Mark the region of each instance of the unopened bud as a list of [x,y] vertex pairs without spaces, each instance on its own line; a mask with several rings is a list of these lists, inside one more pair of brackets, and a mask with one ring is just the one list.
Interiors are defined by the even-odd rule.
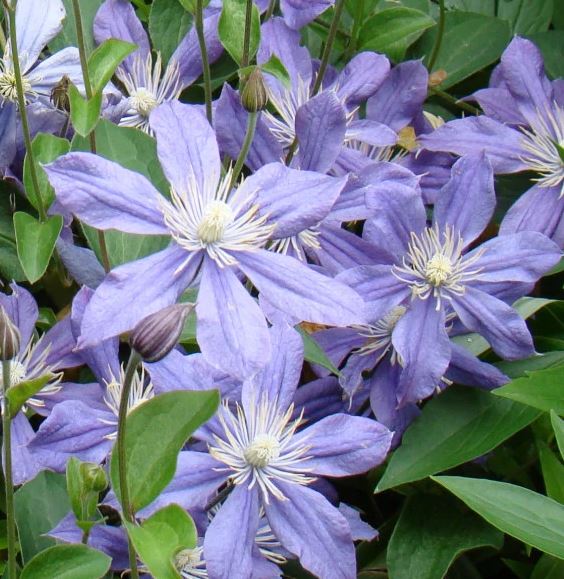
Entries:
[[99,493],[105,490],[108,485],[107,477],[103,468],[97,464],[88,462],[80,463],[80,474],[82,478],[84,490]]
[[186,318],[195,305],[190,303],[172,305],[146,317],[139,322],[131,332],[130,341],[132,348],[140,354],[145,362],[158,362],[174,349],[181,335]]
[[435,71],[429,75],[428,83],[430,87],[434,87],[438,86],[444,82],[448,76],[446,70],[442,69],[438,69],[440,70]]
[[0,361],[6,361],[11,360],[17,356],[20,348],[20,340],[21,338],[19,330],[8,315],[3,306],[0,306]]
[[268,103],[268,94],[263,75],[259,68],[255,68],[250,74],[246,82],[241,95],[241,102],[246,111],[254,113],[265,109]]

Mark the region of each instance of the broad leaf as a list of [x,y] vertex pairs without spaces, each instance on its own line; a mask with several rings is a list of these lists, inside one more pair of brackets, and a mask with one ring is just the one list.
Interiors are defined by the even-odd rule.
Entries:
[[550,412],[551,423],[555,434],[556,441],[562,457],[564,460],[564,422],[552,409]]
[[544,442],[538,441],[539,451],[539,455],[546,492],[547,496],[561,503],[564,503],[564,466],[557,456],[551,450]]
[[[69,46],[78,46],[73,8],[73,0],[62,0],[66,11],[66,17],[63,21],[63,29],[54,39],[49,42],[49,48],[52,54]],[[78,0],[79,2],[82,21],[83,34],[87,53],[91,53],[95,48],[95,42],[93,36],[93,24],[95,16],[100,6],[104,0]]]
[[88,60],[88,67],[93,93],[101,92],[110,80],[119,64],[138,47],[134,44],[114,38],[110,38],[101,43],[90,56]]
[[536,0],[532,2],[529,0],[506,0],[498,4],[498,18],[510,21],[513,34],[524,35],[548,30],[552,17],[554,5],[553,0]]
[[[218,32],[221,43],[237,64],[241,65],[243,56],[246,6],[247,0],[224,0],[221,14],[218,26]],[[260,41],[260,18],[258,8],[253,3],[251,23],[249,51],[249,62],[251,62],[257,52]]]
[[38,554],[25,566],[19,579],[98,579],[104,576],[110,568],[111,558],[100,551],[80,544],[58,545],[45,550]]
[[163,64],[167,63],[182,39],[188,32],[192,24],[193,19],[189,12],[184,9],[179,2],[168,0],[153,0],[149,20],[149,33],[155,50],[159,51],[163,60]]
[[53,377],[51,374],[46,374],[35,379],[22,382],[10,387],[6,395],[9,401],[10,407],[10,415],[13,419],[28,399],[32,397],[44,387]]
[[83,98],[77,88],[71,84],[68,92],[71,110],[70,112],[72,124],[76,132],[82,136],[87,136],[93,131],[99,119],[100,115],[103,92],[95,93],[90,100]]
[[[215,390],[209,391],[179,391],[162,394],[140,405],[129,414],[126,421],[125,451],[127,462],[127,478],[131,503],[134,510],[138,511],[149,504],[156,498],[172,479],[175,473],[178,454],[193,432],[214,414],[219,402],[219,393]],[[119,487],[118,455],[114,450],[111,462],[111,477],[113,489],[120,498]]]
[[506,483],[483,479],[445,476],[441,477],[432,477],[434,481],[444,486],[490,523],[504,532],[542,551],[560,558],[564,558],[564,506],[553,500],[528,489]]
[[281,61],[277,56],[273,54],[267,62],[263,63],[260,67],[263,72],[269,74],[273,76],[283,84],[287,89],[291,89],[291,80],[288,72]]
[[127,531],[136,551],[153,576],[162,579],[179,579],[180,575],[174,566],[174,556],[184,549],[194,549],[197,544],[197,532],[193,520],[181,507],[175,504],[171,504],[156,512],[139,526],[125,522]]
[[59,215],[50,216],[44,223],[39,221],[29,214],[22,212],[16,212],[13,216],[16,239],[17,252],[23,270],[29,282],[34,283],[42,277],[47,268],[57,240],[63,225],[63,218]]
[[499,399],[482,390],[460,387],[451,387],[428,403],[423,409],[422,413],[407,430],[404,435],[402,445],[395,451],[385,472],[377,487],[377,491],[385,490],[405,483],[412,482],[443,471],[476,458],[488,452],[531,423],[539,416],[539,412],[526,406],[505,400],[501,404]]
[[392,579],[437,579],[443,577],[455,558],[467,550],[488,546],[498,549],[503,545],[503,535],[476,515],[469,514],[457,500],[445,497],[430,495],[416,495],[409,498],[403,509],[390,541],[387,551],[387,561],[389,574]]
[[533,34],[529,34],[528,38],[534,42],[541,51],[544,59],[544,65],[548,75],[554,79],[560,78],[564,76],[564,30],[550,30],[545,32],[538,32]]
[[299,325],[294,328],[299,332],[302,337],[304,345],[304,357],[307,362],[319,365],[325,368],[335,375],[339,375],[342,373],[335,366],[312,336]]

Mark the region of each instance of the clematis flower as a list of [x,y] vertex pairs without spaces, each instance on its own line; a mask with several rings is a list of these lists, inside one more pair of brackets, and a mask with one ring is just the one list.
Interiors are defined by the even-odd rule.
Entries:
[[538,231],[552,238],[560,247],[564,247],[564,108],[558,81],[550,82],[545,75],[542,56],[537,47],[528,40],[516,36],[503,53],[499,67],[495,69],[489,88],[478,91],[474,96],[487,115],[456,120],[450,122],[421,139],[424,147],[432,151],[448,151],[460,155],[482,151],[486,153],[496,173],[509,173],[528,171],[536,172],[535,183],[507,212],[500,229],[501,235],[524,231]]
[[[110,38],[117,38],[137,45],[138,49],[124,60],[116,70],[116,74],[125,87],[128,96],[119,125],[138,128],[150,133],[149,116],[153,109],[160,104],[177,99],[183,89],[190,85],[201,75],[202,67],[200,50],[194,27],[185,35],[164,69],[161,55],[158,51],[154,60],[147,34],[136,14],[132,4],[127,0],[106,0],[99,9],[94,20],[94,35],[97,42],[101,43]],[[204,31],[209,60],[212,64],[222,54],[223,49],[218,37],[217,29],[219,14],[212,11],[204,20]]]
[[[176,301],[180,294],[201,275],[197,307],[197,339],[203,353],[212,365],[241,378],[263,366],[268,355],[268,334],[264,316],[256,303],[241,285],[238,275],[244,275],[276,307],[299,319],[331,325],[346,325],[359,322],[361,301],[356,293],[343,284],[311,270],[292,258],[262,249],[274,229],[259,212],[259,192],[269,186],[262,183],[266,171],[283,175],[287,193],[291,196],[305,187],[330,189],[344,184],[322,175],[295,171],[287,168],[266,167],[246,180],[236,189],[231,189],[229,172],[222,177],[219,153],[213,131],[199,110],[173,101],[152,112],[151,123],[156,134],[158,155],[171,187],[171,200],[166,199],[143,177],[102,158],[86,153],[68,153],[45,168],[59,200],[68,210],[88,224],[101,229],[117,228],[130,233],[170,235],[173,243],[163,251],[114,269],[97,289],[84,314],[79,347],[91,346],[107,338],[129,330],[142,318]],[[298,207],[283,203],[271,209],[281,224],[303,221],[316,207],[305,199]]]
[[[482,334],[500,357],[511,360],[526,357],[534,353],[532,339],[524,321],[516,312],[499,298],[508,288],[514,291],[516,286],[529,287],[558,261],[560,254],[557,246],[545,236],[536,232],[522,232],[489,240],[471,251],[466,250],[482,232],[491,219],[495,204],[492,169],[484,155],[463,157],[453,166],[452,177],[443,189],[435,206],[432,225],[427,227],[426,212],[419,191],[399,190],[367,196],[367,203],[374,213],[365,225],[363,237],[395,257],[388,264],[358,267],[342,274],[365,298],[369,320],[394,321],[390,341],[402,368],[397,391],[397,402],[399,406],[418,401],[432,394],[446,372],[454,351],[447,334],[447,322],[455,315],[467,330]],[[376,345],[382,345],[381,338],[375,328]]]
[[280,8],[285,21],[288,26],[293,29],[300,29],[308,24],[330,7],[334,5],[335,0],[280,0]]

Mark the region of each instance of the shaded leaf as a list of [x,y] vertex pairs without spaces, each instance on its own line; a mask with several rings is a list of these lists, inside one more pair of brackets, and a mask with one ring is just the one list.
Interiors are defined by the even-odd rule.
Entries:
[[149,20],[149,32],[154,48],[161,53],[163,63],[167,63],[182,39],[188,32],[192,24],[193,19],[190,13],[182,7],[179,2],[168,0],[153,0]]
[[[240,65],[243,57],[246,4],[246,0],[223,0],[223,6],[218,25],[218,32],[221,43],[234,60]],[[260,41],[260,18],[258,8],[253,4],[252,12],[250,38],[249,51],[249,63],[253,59],[258,49]]]
[[88,69],[92,86],[93,93],[101,92],[110,80],[119,64],[138,47],[134,44],[111,37],[98,46],[88,59]]

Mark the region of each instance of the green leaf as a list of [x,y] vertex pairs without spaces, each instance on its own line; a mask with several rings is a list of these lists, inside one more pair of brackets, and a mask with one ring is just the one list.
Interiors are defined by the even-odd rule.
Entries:
[[77,88],[71,83],[68,91],[71,110],[70,112],[72,124],[76,132],[82,136],[88,136],[94,129],[98,121],[100,116],[102,97],[102,92],[95,93],[90,100],[83,98]]
[[552,410],[550,410],[550,417],[556,440],[561,455],[564,460],[564,421]]
[[193,520],[181,507],[175,504],[171,504],[156,512],[139,526],[124,521],[128,533],[136,551],[152,575],[161,579],[179,579],[180,575],[174,565],[173,557],[183,549],[194,549],[197,544],[197,532]]
[[304,356],[305,360],[312,364],[316,364],[325,368],[335,375],[340,376],[341,372],[334,365],[323,350],[315,340],[308,332],[298,325],[294,328],[299,332],[302,337],[304,345]]
[[108,483],[105,472],[101,466],[93,463],[83,462],[73,456],[67,461],[66,470],[66,478],[67,490],[74,515],[79,523],[87,522],[97,514],[97,506],[100,493],[107,487]]
[[[178,391],[161,394],[137,407],[127,417],[126,426],[125,449],[127,461],[127,472],[130,500],[134,510],[138,511],[152,502],[173,478],[176,469],[177,455],[192,433],[215,413],[219,402],[219,393],[215,390],[209,391]],[[113,489],[119,497],[119,486],[118,455],[114,451],[111,462],[111,477]]]
[[448,9],[453,9],[465,12],[473,12],[490,16],[495,16],[495,5],[489,0],[445,0],[445,7]]
[[548,412],[552,409],[559,415],[564,415],[564,397],[562,393],[562,384],[564,380],[564,365],[537,371],[527,372],[525,377],[516,379],[504,386],[493,391],[495,395],[517,401]]
[[538,441],[540,463],[545,484],[546,494],[551,498],[561,503],[564,503],[564,466],[561,462],[544,442]]
[[556,79],[564,76],[564,30],[550,30],[545,32],[540,32],[532,34],[526,36],[537,45],[543,55],[545,68],[549,76]]
[[[192,14],[194,14],[196,11],[197,4],[197,0],[179,0],[180,4],[184,7],[184,9]],[[205,8],[207,7],[210,1],[211,0],[203,0],[202,4],[204,9]]]
[[435,25],[435,21],[426,13],[406,7],[394,7],[377,13],[364,23],[359,34],[359,50],[368,50],[385,53],[394,60],[401,60],[404,56],[407,49],[427,29]]
[[529,407],[505,400],[500,404],[500,400],[485,391],[462,387],[452,387],[427,403],[421,414],[407,430],[404,435],[402,444],[393,454],[389,464],[375,491],[379,492],[406,483],[415,481],[446,470],[485,454],[534,421],[540,413]]
[[511,484],[491,480],[457,477],[443,476],[431,478],[449,490],[490,523],[504,532],[533,547],[560,558],[564,558],[564,506],[551,499],[530,490]]
[[34,283],[42,277],[47,268],[57,240],[63,225],[63,218],[59,215],[50,216],[43,224],[29,214],[22,212],[17,212],[13,215],[18,256],[24,272],[29,282]]
[[[78,46],[72,0],[62,0],[66,11],[66,17],[63,21],[63,26],[62,30],[54,39],[49,42],[49,47],[51,54],[70,46]],[[79,2],[83,28],[83,33],[86,51],[87,53],[91,53],[95,48],[95,42],[93,36],[93,24],[96,13],[104,0],[78,0]]]
[[98,46],[88,59],[88,67],[93,93],[101,93],[104,88],[110,80],[120,63],[138,47],[134,44],[111,37]]
[[[441,89],[446,89],[458,83],[496,61],[507,45],[511,37],[510,27],[508,22],[480,14],[461,12],[448,12],[445,17],[445,30],[439,54],[434,66],[433,70],[445,70],[448,76],[441,85]],[[437,30],[434,28],[425,34],[415,49],[416,56],[424,56],[427,64],[435,42]]]
[[263,63],[260,67],[262,71],[273,76],[283,84],[286,88],[291,89],[291,80],[288,72],[281,61],[277,56],[273,54],[267,62]]
[[414,495],[407,500],[390,540],[387,551],[387,561],[389,574],[392,579],[435,579],[443,577],[455,559],[464,552],[475,548],[489,546],[498,550],[503,545],[503,534],[498,531],[476,515],[468,513],[455,498],[430,495]]
[[[41,165],[49,163],[58,158],[59,156],[68,152],[70,148],[70,143],[65,139],[60,138],[50,134],[42,133],[38,133],[35,137],[32,143],[32,150],[36,165],[40,192],[44,208],[48,209],[54,199],[54,192],[48,181],[47,176]],[[34,207],[38,210],[38,205],[32,180],[29,159],[27,154],[24,161],[23,182],[28,198]]]
[[556,351],[552,352],[547,352],[540,355],[538,354],[526,359],[513,361],[502,361],[495,364],[504,374],[513,379],[525,376],[527,372],[553,367],[556,367],[564,364],[564,351]]
[[55,540],[43,535],[53,529],[71,509],[66,490],[65,476],[47,471],[43,471],[32,480],[23,485],[15,494],[14,498],[15,514],[22,554],[25,563],[36,554],[55,544]]
[[554,558],[548,555],[543,554],[537,563],[529,579],[562,579],[564,576],[564,561],[559,559]]
[[[243,56],[245,22],[246,0],[224,0],[218,26],[218,32],[221,43],[234,60],[241,66]],[[250,38],[249,51],[249,62],[251,62],[257,52],[260,41],[260,18],[258,8],[253,4],[252,12]]]
[[552,17],[554,6],[553,0],[535,0],[533,3],[528,0],[506,0],[498,4],[498,18],[509,21],[510,22],[513,34],[524,35],[548,30]]
[[153,0],[149,20],[149,33],[155,50],[160,52],[164,64],[167,63],[181,41],[188,32],[192,24],[193,20],[191,14],[182,7],[180,3],[173,0]]
[[53,377],[53,375],[49,373],[32,380],[21,382],[9,388],[8,392],[6,394],[9,401],[10,409],[10,417],[14,418],[28,399],[32,397],[44,387]]
[[110,568],[111,558],[107,555],[95,549],[79,544],[57,545],[39,553],[25,566],[19,579],[97,579],[103,577]]

